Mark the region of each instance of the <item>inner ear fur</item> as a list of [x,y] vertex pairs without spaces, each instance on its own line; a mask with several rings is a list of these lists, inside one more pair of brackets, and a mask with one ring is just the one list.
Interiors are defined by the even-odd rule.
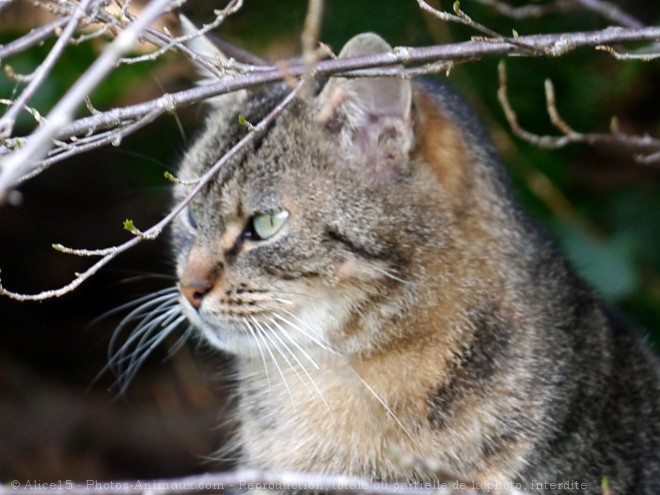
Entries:
[[[382,183],[393,181],[407,166],[406,159],[412,149],[413,139],[410,114],[412,97],[410,79],[394,77],[349,78],[339,77],[331,77],[316,100],[318,111],[316,120],[334,135],[342,152],[346,155],[350,164],[363,174],[364,179]],[[373,33],[364,33],[354,37],[347,42],[339,54],[339,59],[370,55],[390,51],[391,47],[379,36]]]

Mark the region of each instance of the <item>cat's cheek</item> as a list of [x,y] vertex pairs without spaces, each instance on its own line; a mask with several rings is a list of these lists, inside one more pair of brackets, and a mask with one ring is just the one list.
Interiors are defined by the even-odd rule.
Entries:
[[380,267],[375,264],[369,263],[360,259],[344,259],[340,262],[336,263],[331,280],[333,286],[349,283],[354,283],[358,282],[367,283],[371,283],[379,279],[383,278],[383,271],[387,269],[386,267]]
[[336,280],[337,284],[350,281],[355,278],[359,277],[360,270],[358,264],[353,260],[345,260],[337,266],[335,270],[333,279]]

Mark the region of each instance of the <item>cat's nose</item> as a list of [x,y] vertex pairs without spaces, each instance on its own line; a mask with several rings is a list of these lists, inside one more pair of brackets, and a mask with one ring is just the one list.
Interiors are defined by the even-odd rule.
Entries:
[[181,293],[190,304],[196,309],[200,308],[204,299],[214,288],[219,282],[222,272],[222,264],[209,248],[201,243],[196,243],[191,249],[183,266],[183,270],[179,278],[179,288]]
[[194,308],[199,309],[205,296],[214,286],[213,282],[207,278],[196,278],[187,282],[186,284],[182,283],[180,285],[180,290],[183,295]]

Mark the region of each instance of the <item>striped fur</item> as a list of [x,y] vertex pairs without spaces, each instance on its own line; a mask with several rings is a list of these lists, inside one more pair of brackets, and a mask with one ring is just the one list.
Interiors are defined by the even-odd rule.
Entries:
[[[212,345],[236,356],[239,423],[234,442],[243,465],[256,468],[351,474],[378,480],[433,480],[435,473],[401,462],[401,452],[436,463],[461,476],[492,483],[517,483],[530,490],[533,483],[575,481],[589,486],[575,493],[600,493],[601,477],[608,476],[614,494],[650,494],[660,492],[659,364],[638,335],[609,311],[573,272],[553,245],[519,209],[510,193],[505,172],[466,105],[445,87],[427,80],[331,79],[312,101],[297,101],[282,113],[268,131],[226,165],[176,222],[173,237],[181,284],[208,286],[196,301],[181,297],[182,310]],[[285,94],[285,86],[271,86],[223,103],[209,116],[205,130],[185,157],[179,176],[188,180],[199,176],[248,131],[237,123],[239,115],[256,124]],[[287,223],[271,238],[257,241],[246,233],[254,214],[284,210],[290,213]],[[390,49],[378,36],[367,34],[354,38],[340,55],[373,53]],[[186,186],[178,185],[177,198],[186,193]]]

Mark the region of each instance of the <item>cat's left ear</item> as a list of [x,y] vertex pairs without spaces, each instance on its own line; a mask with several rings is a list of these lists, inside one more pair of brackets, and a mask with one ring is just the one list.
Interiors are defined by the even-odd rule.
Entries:
[[[266,63],[258,57],[219,38],[199,34],[199,29],[184,15],[180,13],[179,18],[182,33],[190,38],[185,45],[198,57],[211,64],[221,67],[231,67],[231,60],[250,65],[266,65]],[[245,100],[247,96],[247,90],[241,90],[212,98],[207,101],[216,107],[237,100]],[[219,76],[207,69],[204,65],[194,60],[200,77],[198,84],[202,85],[217,81]],[[222,69],[228,74],[232,75],[231,69]]]
[[[398,77],[375,77],[353,78],[331,77],[317,100],[317,119],[329,132],[336,133],[342,148],[352,165],[361,168],[369,177],[377,182],[388,182],[397,176],[407,164],[407,158],[413,146],[414,139],[411,115],[412,91],[410,79]],[[344,58],[371,55],[387,52],[393,49],[381,37],[373,33],[363,33],[349,40],[339,54],[339,59]]]

